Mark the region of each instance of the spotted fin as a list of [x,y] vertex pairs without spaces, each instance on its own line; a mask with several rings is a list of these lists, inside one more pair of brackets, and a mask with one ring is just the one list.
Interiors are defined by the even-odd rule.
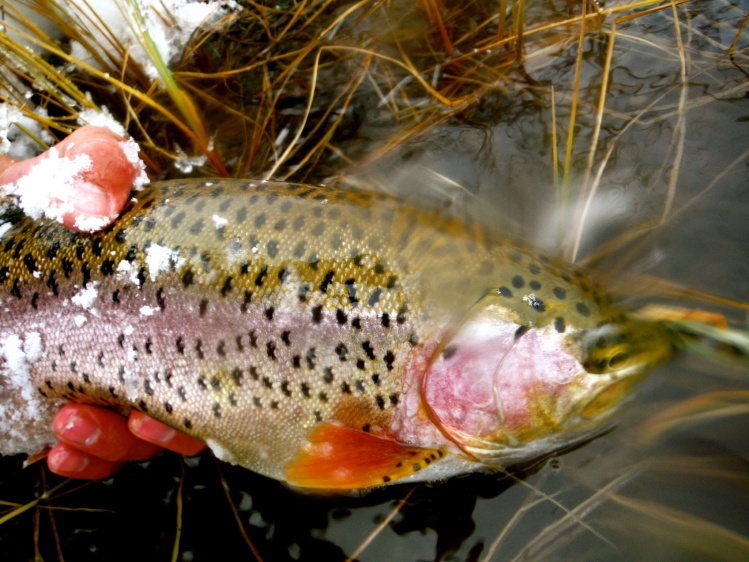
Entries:
[[423,469],[428,465],[444,457],[444,450],[409,447],[388,439],[376,436],[366,432],[329,423],[316,428],[308,437],[309,443],[286,468],[286,479],[290,484],[302,487],[335,490],[349,490],[386,484],[399,480]]

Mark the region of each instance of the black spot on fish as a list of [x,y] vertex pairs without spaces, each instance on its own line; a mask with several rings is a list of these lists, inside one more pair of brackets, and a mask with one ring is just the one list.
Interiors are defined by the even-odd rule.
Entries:
[[156,292],[156,296],[157,304],[160,310],[163,311],[166,307],[165,299],[164,294],[164,289],[160,286]]
[[446,360],[447,360],[454,356],[457,350],[457,346],[455,344],[451,344],[444,348],[443,352],[442,353],[442,357]]
[[276,345],[274,341],[269,341],[266,346],[267,353],[268,357],[272,360],[276,360],[276,357],[275,353],[276,349]]
[[373,360],[375,359],[374,349],[369,340],[366,341],[362,343],[362,347],[368,358],[368,359]]
[[270,258],[274,258],[277,256],[278,250],[278,241],[274,240],[269,240],[266,245],[266,249],[267,253]]
[[379,302],[382,292],[381,288],[377,288],[371,295],[369,299],[368,300],[368,305],[370,306],[374,306]]
[[182,336],[178,336],[175,343],[176,343],[176,347],[178,351],[180,354],[184,354],[185,347],[184,342]]
[[173,409],[172,405],[168,402],[164,402],[164,407],[168,414],[172,414],[173,410]]
[[206,299],[201,299],[200,303],[199,304],[199,316],[201,317],[205,316],[208,307],[209,301]]
[[541,283],[535,280],[531,280],[529,284],[530,288],[534,290],[539,290],[541,287]]
[[73,266],[72,261],[66,258],[61,259],[61,264],[63,271],[63,273],[66,278],[69,278],[72,272],[73,268]]
[[287,330],[282,332],[281,338],[283,342],[284,342],[286,346],[290,346],[291,345],[290,338],[290,331]]
[[576,308],[579,314],[587,318],[590,314],[590,310],[585,304],[581,303],[576,303]]
[[355,387],[358,392],[363,393],[365,390],[365,388],[363,380],[359,379],[358,378],[355,382]]
[[361,370],[364,370],[365,368],[365,361],[362,359],[358,359],[356,363],[357,368]]
[[355,286],[355,279],[349,279],[344,282],[348,291],[348,295],[350,304],[355,305],[360,301],[357,297],[357,290]]
[[241,386],[243,377],[243,372],[240,368],[236,367],[231,371],[230,375],[236,386]]
[[220,403],[217,402],[213,404],[212,408],[213,414],[216,418],[220,418],[222,414],[221,413],[221,407]]
[[535,311],[540,312],[545,312],[546,308],[544,301],[541,300],[532,295],[526,297],[529,304]]
[[333,373],[332,368],[328,367],[324,369],[322,377],[324,382],[329,384],[332,383],[334,377]]
[[255,219],[254,223],[255,227],[259,229],[266,223],[267,219],[266,215],[263,212],[255,217]]
[[223,297],[226,297],[232,289],[233,281],[233,280],[232,276],[228,276],[230,277],[227,277],[220,291],[220,295]]
[[267,319],[267,320],[272,321],[274,316],[275,308],[272,306],[268,306],[270,307],[265,308],[264,314]]
[[381,385],[379,384],[381,383],[379,374],[376,373],[371,376],[371,378],[373,383],[377,386]]
[[188,268],[183,274],[181,280],[184,287],[186,288],[193,284],[194,280],[194,274],[192,270],[193,269]]
[[256,286],[262,286],[268,271],[268,266],[264,265],[256,278],[254,282]]
[[317,305],[319,306],[315,306],[312,310],[312,317],[313,321],[316,325],[320,323],[322,319],[322,315],[323,305]]
[[324,279],[319,286],[320,291],[326,294],[329,288],[332,283],[334,276],[334,271],[330,270],[326,274]]
[[220,357],[225,357],[226,355],[225,346],[225,342],[221,339],[217,345],[216,351],[217,353]]
[[394,393],[389,395],[389,400],[391,404],[391,405],[396,406],[399,402],[399,395],[396,393]]
[[191,421],[187,418],[185,418],[183,422],[184,427],[187,429],[191,429],[193,426]]
[[36,269],[36,260],[32,255],[27,253],[23,259],[24,264],[30,274],[33,274]]
[[292,396],[292,392],[289,387],[289,381],[285,380],[284,382],[283,380],[280,386],[282,392],[285,396],[290,397]]
[[308,384],[306,382],[302,382],[301,384],[300,382],[300,388],[305,398],[310,398],[310,388]]
[[341,392],[344,394],[351,394],[351,390],[350,385],[346,382],[345,381],[341,383]]
[[388,328],[390,327],[390,318],[388,313],[387,312],[383,312],[381,318],[381,323],[383,327]]
[[384,358],[388,370],[392,370],[395,359],[394,353],[390,350],[388,350],[385,355]]
[[524,279],[519,275],[515,275],[512,279],[511,282],[513,286],[514,287],[518,289],[524,287],[525,283]]
[[38,292],[34,292],[31,299],[31,304],[32,308],[36,310],[37,308]]
[[250,343],[251,347],[256,348],[257,348],[257,336],[255,330],[253,330],[249,332]]
[[385,406],[385,402],[384,398],[381,394],[377,394],[375,398],[378,407],[382,410]]
[[237,223],[241,225],[246,220],[247,216],[247,208],[245,207],[241,207],[241,208],[237,210],[236,215],[235,214]]
[[293,356],[292,360],[292,364],[294,368],[300,368],[301,366],[301,356],[297,354]]
[[269,377],[262,377],[262,382],[265,387],[269,389],[271,389],[273,388],[273,384]]
[[519,326],[515,332],[514,336],[514,340],[517,341],[531,329],[531,327],[527,325],[521,325],[523,326]]
[[286,280],[288,276],[288,272],[286,268],[287,267],[282,267],[278,272],[277,277],[280,283],[283,284]]
[[114,273],[114,263],[112,259],[107,258],[101,263],[100,267],[100,271],[103,275],[108,276]]
[[403,304],[399,309],[397,316],[397,323],[399,324],[403,324],[406,320],[407,315],[408,307],[407,303],[403,303]]
[[300,302],[306,302],[308,293],[309,293],[309,285],[305,284],[304,284],[299,287],[298,292],[298,298]]
[[240,265],[240,273],[243,275],[247,275],[249,271],[251,263],[249,260],[244,260]]
[[149,380],[147,378],[144,382],[144,389],[145,393],[149,396],[153,396],[154,392]]
[[507,298],[511,298],[512,297],[512,293],[506,286],[502,286],[497,289],[497,294]]
[[313,370],[316,365],[315,361],[317,357],[316,356],[316,348],[309,348],[305,357],[307,363],[308,369]]
[[361,321],[359,317],[357,316],[352,320],[351,325],[354,329],[360,330],[361,328]]
[[197,355],[200,360],[204,359],[204,353],[202,349],[202,340],[198,339],[196,343],[195,348]]
[[228,396],[228,399],[231,406],[236,407],[238,404],[236,397],[234,393],[230,393]]
[[553,291],[555,296],[559,299],[562,300],[566,298],[566,293],[565,289],[558,287],[554,287]]
[[345,344],[341,342],[335,347],[335,352],[338,356],[341,362],[342,361],[346,361],[347,359],[348,354],[348,350]]
[[563,317],[557,317],[554,321],[554,326],[557,332],[562,333],[565,331],[566,327],[565,321]]
[[248,305],[250,304],[253,294],[252,291],[246,290],[245,289],[243,296],[243,301],[241,305],[240,304],[240,309],[242,313],[246,313],[248,309]]

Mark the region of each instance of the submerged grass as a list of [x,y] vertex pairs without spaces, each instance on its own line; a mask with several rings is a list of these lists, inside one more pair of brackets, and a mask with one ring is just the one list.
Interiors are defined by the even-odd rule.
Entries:
[[[189,157],[195,163],[191,175],[261,177],[299,181],[379,185],[409,197],[408,190],[371,171],[394,166],[455,131],[475,130],[488,137],[498,124],[519,121],[518,107],[544,119],[544,104],[551,106],[544,128],[551,159],[544,162],[553,194],[556,248],[574,262],[602,267],[601,277],[622,287],[646,286],[639,296],[706,302],[746,310],[740,290],[724,298],[636,274],[637,265],[653,239],[682,219],[747,160],[749,150],[736,155],[698,193],[680,193],[684,162],[688,154],[690,111],[747,92],[747,83],[736,83],[691,98],[690,80],[706,76],[710,82],[726,58],[746,75],[746,17],[730,2],[719,2],[732,31],[728,45],[694,24],[703,4],[669,1],[617,2],[605,7],[594,2],[529,5],[522,0],[494,3],[433,0],[347,3],[327,0],[240,3],[243,8],[196,32],[180,61],[165,61],[143,25],[136,1],[122,2],[158,75],[155,79],[86,2],[70,2],[82,8],[75,17],[57,0],[3,3],[6,29],[18,35],[0,33],[1,99],[17,107],[58,139],[77,127],[80,111],[107,107],[140,144],[152,179],[180,176]],[[746,533],[664,502],[638,499],[633,492],[654,467],[684,471],[676,456],[627,463],[586,481],[567,471],[563,485],[549,469],[525,479],[508,475],[532,491],[470,549],[467,538],[437,539],[435,560],[458,553],[468,559],[538,559],[592,539],[593,551],[627,557],[620,531],[612,531],[607,512],[626,513],[630,537],[643,531],[682,552],[701,557],[710,544],[721,543],[720,557],[743,557],[749,553]],[[667,155],[658,173],[667,189],[638,192],[652,210],[607,238],[595,237],[596,207],[624,147],[646,127],[671,125]],[[637,435],[643,443],[667,442],[671,435],[749,414],[749,393],[743,380],[737,389],[699,390],[638,421]],[[65,481],[48,488],[43,470],[26,503],[1,502],[0,529],[33,511],[34,557],[42,559],[42,543],[53,538],[58,560],[67,550],[54,515],[62,510],[85,512],[86,508],[56,506],[61,494],[74,495],[80,489]],[[377,559],[400,527],[408,529],[428,493],[453,499],[450,486],[462,492],[465,481],[439,489],[394,490],[395,504],[377,517],[370,536],[355,548],[334,550],[339,559]],[[678,80],[631,105],[617,103],[620,46],[678,63]],[[213,477],[223,491],[244,550],[258,560],[280,558],[276,540],[288,541],[282,550],[292,559],[300,544],[268,525],[254,524],[237,497],[237,476],[227,477],[220,467]],[[745,332],[687,318],[659,309],[655,317],[670,324],[688,346],[708,356],[737,357],[745,365],[749,347]],[[183,464],[173,494],[175,521],[170,557],[179,561],[191,542],[185,517],[197,488],[188,488]],[[425,166],[435,198],[442,203],[487,197],[437,168]],[[324,504],[310,529],[333,529],[339,509],[364,512],[380,501],[389,507],[394,496],[339,501],[345,508]],[[56,40],[15,7],[21,4],[53,21],[66,39]],[[93,58],[87,63],[70,54],[69,41],[78,42]],[[670,42],[639,27],[670,25]],[[519,194],[529,208],[547,193],[539,190]],[[419,532],[440,528],[448,538],[451,533],[424,516]],[[722,467],[709,473],[715,481],[738,472]],[[478,491],[466,511],[468,518],[483,500]],[[161,19],[175,21],[162,4],[157,6]],[[503,196],[513,196],[513,188],[498,187]],[[693,456],[693,469],[709,466]],[[619,214],[624,202],[606,210]],[[49,528],[39,522],[48,513]]]

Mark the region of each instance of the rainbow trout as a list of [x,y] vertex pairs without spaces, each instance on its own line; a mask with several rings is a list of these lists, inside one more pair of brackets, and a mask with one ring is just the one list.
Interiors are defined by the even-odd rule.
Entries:
[[[0,228],[0,354],[3,364],[0,436],[17,442],[20,428],[12,419],[24,406],[33,422],[64,399],[139,410],[208,443],[219,458],[300,487],[350,490],[409,480],[438,479],[473,470],[523,462],[590,437],[608,426],[619,405],[630,395],[630,384],[672,350],[669,341],[656,325],[629,320],[579,272],[540,255],[507,244],[477,224],[425,211],[386,195],[285,183],[220,180],[160,182],[137,194],[114,226],[94,235],[73,234],[54,222],[17,216]],[[18,452],[7,444],[0,453]]]

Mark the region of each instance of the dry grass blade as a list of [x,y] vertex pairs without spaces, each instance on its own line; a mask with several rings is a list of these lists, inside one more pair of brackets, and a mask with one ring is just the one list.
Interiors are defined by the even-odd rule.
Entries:
[[247,533],[236,506],[231,498],[230,487],[224,476],[223,472],[218,461],[215,461],[216,468],[219,476],[220,482],[224,491],[228,505],[231,510],[239,531],[254,557],[257,562],[262,562],[263,558],[252,540]]
[[639,431],[640,439],[646,442],[653,442],[676,430],[683,430],[689,427],[708,423],[736,416],[743,416],[749,414],[749,391],[726,391],[707,393],[682,402],[665,410],[648,420]]
[[617,546],[599,532],[591,527],[588,523],[581,524],[595,509],[611,498],[616,490],[638,476],[646,467],[645,462],[628,469],[625,473],[612,480],[608,484],[597,490],[588,498],[570,510],[566,510],[566,514],[553,524],[546,527],[523,547],[520,553],[514,557],[513,561],[528,559],[538,556],[551,547],[552,544],[571,528],[578,524],[580,530],[584,529],[589,531],[612,549],[617,550]]
[[628,522],[640,530],[642,539],[646,540],[650,537],[679,546],[680,551],[688,553],[692,556],[712,560],[734,561],[749,558],[749,539],[726,528],[704,519],[676,509],[670,508],[650,500],[637,499],[613,494],[609,499],[634,513],[635,517],[627,517]]
[[358,546],[356,550],[347,557],[346,562],[354,562],[366,549],[372,542],[387,526],[393,519],[404,507],[413,493],[419,488],[416,486],[411,489],[393,508],[390,512],[372,531],[362,543]]

